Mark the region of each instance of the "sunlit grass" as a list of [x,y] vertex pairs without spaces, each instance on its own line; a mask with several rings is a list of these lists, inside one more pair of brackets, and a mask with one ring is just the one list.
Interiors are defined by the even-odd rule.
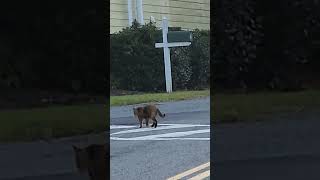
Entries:
[[190,99],[204,97],[211,95],[209,90],[202,90],[200,91],[178,91],[170,93],[151,93],[135,95],[112,96],[110,98],[110,106],[128,105],[149,102],[156,102],[173,101]]
[[211,99],[212,103],[211,109],[212,119],[214,122],[247,121],[254,120],[258,117],[275,113],[284,112],[291,112],[298,111],[304,108],[320,106],[320,91],[312,90],[297,92],[263,92],[247,94],[216,94],[212,95]]
[[75,105],[71,106],[60,106],[44,108],[39,108],[19,110],[4,110],[0,111],[0,142],[13,141],[25,141],[41,139],[48,139],[52,138],[70,136],[89,133],[105,131],[107,127],[109,114],[108,113],[107,105]]

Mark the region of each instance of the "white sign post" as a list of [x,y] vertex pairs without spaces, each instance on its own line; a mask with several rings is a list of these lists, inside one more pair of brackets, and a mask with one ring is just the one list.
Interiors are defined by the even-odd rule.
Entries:
[[156,43],[155,46],[157,48],[163,48],[164,54],[165,75],[166,83],[166,89],[167,93],[171,93],[172,91],[172,83],[171,70],[170,51],[169,47],[175,47],[188,46],[192,43],[190,42],[176,42],[168,43],[168,21],[165,16],[164,18],[163,16],[162,23],[162,33],[163,43]]

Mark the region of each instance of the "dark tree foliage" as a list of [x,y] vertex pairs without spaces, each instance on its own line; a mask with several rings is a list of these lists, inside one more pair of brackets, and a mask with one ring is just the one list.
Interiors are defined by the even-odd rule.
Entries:
[[[93,4],[83,4],[77,2],[77,9],[73,1],[64,2],[56,0],[54,4],[29,2],[25,7],[32,7],[33,4],[35,8],[24,8],[23,4],[1,11],[0,21],[1,25],[0,42],[0,85],[2,88],[29,88],[70,92],[106,93],[105,81],[107,73],[107,60],[104,52],[108,49],[101,49],[105,44],[105,37],[103,37],[103,19],[99,17]],[[98,40],[97,36],[100,36]]]
[[320,6],[318,0],[289,0],[279,1],[273,0],[265,1],[243,0],[227,0],[225,1],[218,1],[214,4],[213,13],[213,32],[212,47],[213,54],[212,63],[212,80],[213,86],[217,89],[236,89],[241,88],[246,90],[253,89],[263,89],[296,90],[305,87],[311,87],[310,82],[316,80],[319,75],[319,49],[320,41],[319,30]]

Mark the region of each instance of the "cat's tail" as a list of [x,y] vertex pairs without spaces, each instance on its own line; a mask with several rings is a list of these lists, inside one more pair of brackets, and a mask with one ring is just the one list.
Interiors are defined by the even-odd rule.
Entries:
[[164,118],[165,116],[165,114],[162,114],[159,109],[157,109],[157,113],[158,113],[160,117]]

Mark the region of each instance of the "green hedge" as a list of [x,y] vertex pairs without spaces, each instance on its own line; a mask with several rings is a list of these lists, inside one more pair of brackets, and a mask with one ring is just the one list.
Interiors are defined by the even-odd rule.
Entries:
[[[150,23],[144,25],[140,25],[135,21],[132,26],[124,29],[118,33],[111,35],[110,41],[111,51],[111,74],[110,72],[111,81],[110,88],[115,89],[119,89],[139,91],[165,91],[165,84],[163,54],[163,50],[160,48],[155,48],[156,39],[158,38],[161,32],[154,24]],[[173,85],[173,89],[194,89],[209,88],[209,82],[210,71],[209,60],[209,31],[201,30],[193,30],[193,41],[191,46],[187,47],[170,48]]]

